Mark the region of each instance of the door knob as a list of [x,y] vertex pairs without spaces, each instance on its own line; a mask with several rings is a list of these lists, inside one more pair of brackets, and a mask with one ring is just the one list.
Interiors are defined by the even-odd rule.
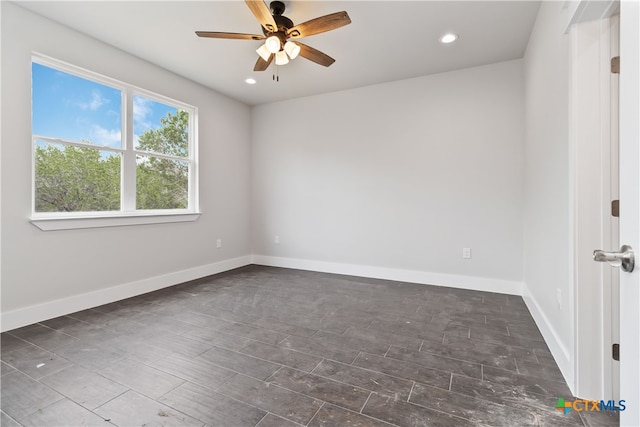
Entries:
[[593,254],[593,260],[600,262],[606,262],[615,267],[622,267],[622,270],[626,272],[632,272],[634,268],[634,253],[631,247],[627,245],[623,245],[619,252],[610,252],[599,250],[595,250]]

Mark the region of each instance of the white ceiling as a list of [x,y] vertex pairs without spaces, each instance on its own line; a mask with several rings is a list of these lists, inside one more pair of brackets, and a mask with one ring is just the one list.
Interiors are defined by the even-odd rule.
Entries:
[[[300,57],[279,69],[280,82],[272,81],[272,66],[266,72],[252,72],[261,41],[206,39],[195,36],[195,30],[235,32],[261,34],[260,26],[243,0],[226,1],[16,1],[19,5],[245,103],[253,105],[353,88],[520,58],[524,53],[539,5],[538,1],[285,1],[285,15],[297,24],[328,13],[346,10],[352,21],[351,25],[300,40],[337,59],[332,66],[325,68]],[[438,43],[439,36],[450,31],[460,34],[460,39],[451,46]],[[257,84],[250,86],[243,81],[248,77],[255,77]]]

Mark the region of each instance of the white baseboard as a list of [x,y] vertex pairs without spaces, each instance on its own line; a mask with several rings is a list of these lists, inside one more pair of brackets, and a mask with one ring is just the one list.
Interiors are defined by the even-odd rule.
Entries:
[[536,300],[532,295],[525,284],[523,287],[523,298],[531,314],[554,358],[566,382],[575,397],[576,393],[574,369],[569,350],[562,342],[555,329],[542,310]]
[[60,316],[150,292],[192,280],[197,279],[247,265],[251,263],[251,255],[235,258],[149,278],[96,291],[73,296],[1,313],[1,332],[6,331]]
[[517,295],[522,295],[522,282],[471,276],[445,274],[422,271],[389,268],[308,260],[291,258],[285,258],[260,255],[252,255],[252,263],[261,265],[305,270],[363,277],[442,286],[456,288]]

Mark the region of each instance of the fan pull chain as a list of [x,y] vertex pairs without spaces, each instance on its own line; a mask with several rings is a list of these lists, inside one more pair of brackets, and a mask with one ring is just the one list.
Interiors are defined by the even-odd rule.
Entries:
[[277,82],[279,82],[279,74],[278,67],[275,63],[275,61],[274,60],[273,67],[273,72],[272,79]]

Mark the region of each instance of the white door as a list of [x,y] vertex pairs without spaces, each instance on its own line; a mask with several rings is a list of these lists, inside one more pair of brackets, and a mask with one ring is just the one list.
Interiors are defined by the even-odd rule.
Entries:
[[635,0],[621,0],[620,5],[620,126],[620,243],[632,246],[638,261],[633,273],[620,272],[620,399],[625,400],[626,411],[621,412],[621,426],[640,426],[640,148],[640,3]]

